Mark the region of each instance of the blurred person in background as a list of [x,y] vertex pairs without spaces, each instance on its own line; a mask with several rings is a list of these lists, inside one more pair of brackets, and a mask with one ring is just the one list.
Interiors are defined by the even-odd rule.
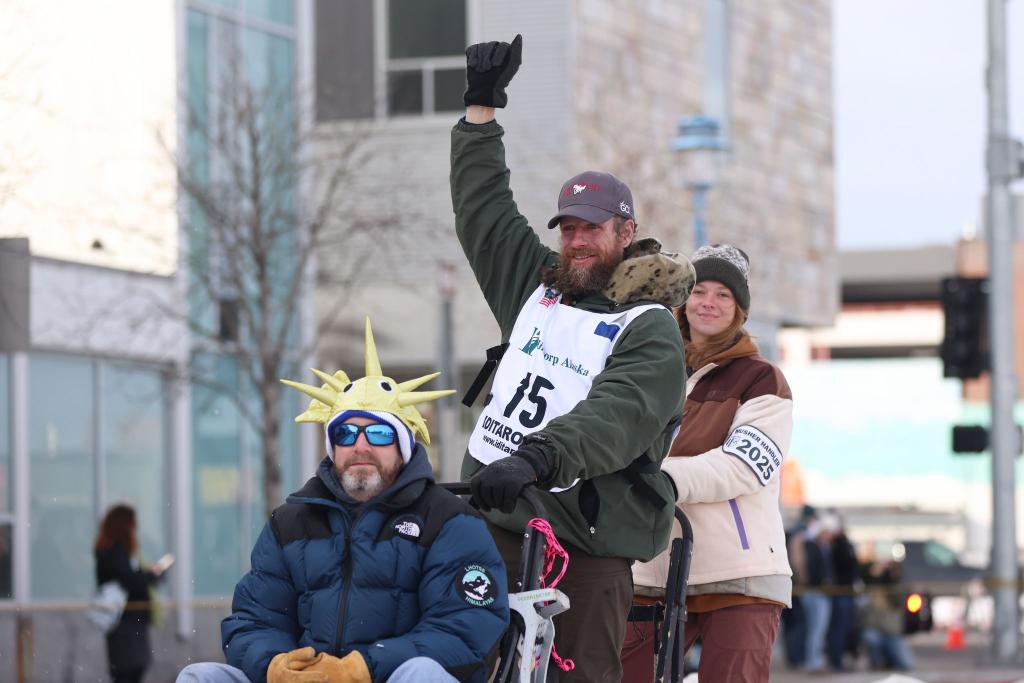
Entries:
[[907,592],[901,588],[901,568],[898,562],[889,560],[870,565],[865,576],[867,603],[864,611],[861,640],[867,650],[870,667],[875,670],[890,670],[910,671],[914,666],[913,656],[904,638],[904,604]]
[[857,617],[856,612],[855,592],[860,581],[860,566],[855,549],[847,536],[840,516],[835,514],[839,527],[831,541],[831,555],[834,580],[831,601],[831,612],[826,639],[827,656],[829,665],[834,671],[845,671],[844,656],[849,649],[851,635],[854,631]]
[[814,673],[825,671],[825,643],[830,621],[832,604],[831,597],[835,579],[835,571],[832,558],[832,541],[841,526],[838,517],[833,514],[824,514],[812,521],[805,532],[803,546],[806,563],[806,586],[800,597],[805,616],[806,628],[804,670]]
[[807,582],[807,572],[804,542],[808,525],[817,518],[817,511],[812,505],[803,505],[798,521],[786,532],[786,543],[789,562],[792,570],[793,591],[792,606],[782,612],[781,620],[786,660],[790,668],[799,668],[804,665],[806,640],[806,619],[800,597]]
[[116,683],[139,683],[152,659],[149,636],[154,604],[151,599],[151,589],[159,580],[163,571],[158,564],[142,567],[138,554],[136,511],[130,505],[120,504],[110,508],[101,522],[94,546],[96,582],[98,586],[114,580],[127,592],[127,604],[118,624],[106,636],[107,657],[112,680]]
[[[793,423],[791,390],[780,370],[758,354],[758,348],[743,326],[750,310],[749,261],[745,253],[731,244],[701,246],[692,256],[697,281],[687,301],[676,313],[688,363],[687,393],[680,429],[661,468],[675,484],[678,504],[693,525],[694,545],[686,601],[689,617],[685,625],[684,648],[688,650],[699,636],[702,644],[697,676],[702,683],[761,683],[769,680],[771,656],[782,609],[790,605],[792,588],[780,502],[780,470],[790,444]],[[654,622],[632,622],[622,652],[626,682],[637,683],[654,680]],[[648,563],[634,564],[635,604],[648,604],[664,597],[669,561],[667,551]]]

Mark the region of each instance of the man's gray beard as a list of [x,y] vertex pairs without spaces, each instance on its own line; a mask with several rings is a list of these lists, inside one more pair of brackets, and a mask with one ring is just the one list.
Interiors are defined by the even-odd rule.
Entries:
[[394,482],[398,475],[399,466],[388,472],[382,471],[381,467],[376,467],[370,474],[357,474],[348,469],[341,473],[341,487],[345,489],[345,493],[361,503],[369,500],[380,493]]
[[356,474],[349,470],[343,472],[341,478],[342,487],[346,493],[354,499],[360,501],[366,501],[380,493],[387,486],[379,469],[374,469],[370,474]]

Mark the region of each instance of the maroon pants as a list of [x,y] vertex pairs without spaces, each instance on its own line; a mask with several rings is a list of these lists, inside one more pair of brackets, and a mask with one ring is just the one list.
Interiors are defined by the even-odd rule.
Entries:
[[[782,606],[763,604],[749,604],[700,613],[690,613],[686,622],[684,652],[688,650],[699,636],[702,640],[698,677],[700,683],[768,683],[772,648],[778,629]],[[623,668],[622,683],[649,683],[654,680],[654,633],[653,622],[630,622],[627,627],[626,637],[621,653]]]
[[[633,589],[630,562],[625,559],[592,556],[575,547],[562,543],[570,557],[568,569],[557,588],[566,594],[570,601],[570,610],[554,617],[555,631],[555,649],[561,657],[573,659],[577,668],[567,673],[559,672],[559,681],[563,683],[618,683],[623,680],[619,653],[622,646],[628,612],[632,601]],[[508,570],[510,589],[517,574],[521,554],[522,536],[488,525]]]

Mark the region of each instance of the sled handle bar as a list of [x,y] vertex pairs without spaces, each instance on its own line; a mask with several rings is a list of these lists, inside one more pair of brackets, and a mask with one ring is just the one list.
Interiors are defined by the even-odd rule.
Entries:
[[674,505],[674,515],[681,528],[682,534],[682,538],[688,540],[692,543],[694,539],[693,532],[691,524],[686,516],[679,507]]

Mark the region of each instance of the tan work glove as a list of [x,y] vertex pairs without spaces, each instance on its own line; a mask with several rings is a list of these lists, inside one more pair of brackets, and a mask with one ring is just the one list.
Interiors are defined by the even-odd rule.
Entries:
[[311,670],[312,666],[320,662],[324,654],[316,655],[313,647],[305,647],[276,655],[269,664],[266,677],[267,683],[328,683],[328,677],[324,672]]
[[358,651],[353,651],[340,659],[326,653],[321,653],[318,660],[307,668],[307,672],[322,672],[326,674],[326,683],[371,683],[370,673],[363,657]]

